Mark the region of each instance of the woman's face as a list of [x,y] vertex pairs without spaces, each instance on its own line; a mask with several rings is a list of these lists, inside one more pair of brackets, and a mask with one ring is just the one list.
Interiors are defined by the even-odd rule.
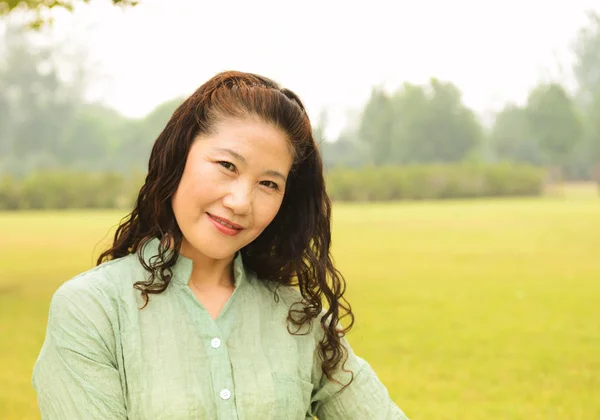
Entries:
[[256,239],[273,220],[280,208],[284,195],[287,180],[293,159],[287,136],[278,129],[257,119],[225,119],[215,125],[214,134],[199,136],[190,148],[182,178],[172,200],[172,206],[176,220],[183,234],[182,254],[191,257],[206,257],[210,259],[230,259],[236,252]]

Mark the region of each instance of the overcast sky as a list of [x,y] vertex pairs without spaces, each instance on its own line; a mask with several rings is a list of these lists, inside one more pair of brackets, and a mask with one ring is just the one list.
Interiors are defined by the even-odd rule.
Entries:
[[[257,72],[272,78],[298,93],[314,118],[325,107],[331,112],[330,134],[336,132],[343,123],[345,110],[360,107],[367,98],[373,85],[380,84],[392,89],[404,81],[423,83],[433,76],[454,82],[463,92],[465,103],[481,115],[488,115],[508,101],[522,102],[531,88],[541,79],[569,77],[569,50],[577,31],[585,22],[585,9],[600,9],[599,0],[488,0],[350,1],[306,0],[301,1],[263,0],[258,1],[142,0],[140,5],[124,11],[110,6],[107,1],[93,0],[90,5],[78,7],[74,14],[58,14],[56,26],[57,35],[75,30],[80,43],[84,43],[98,73],[104,76],[94,94],[127,116],[142,116],[164,101],[180,95],[188,95],[216,72],[227,69]],[[557,59],[566,66],[561,72]]]

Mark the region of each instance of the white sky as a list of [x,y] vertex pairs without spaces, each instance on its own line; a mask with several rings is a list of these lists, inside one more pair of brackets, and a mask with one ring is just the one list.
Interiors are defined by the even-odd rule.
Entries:
[[[257,72],[274,79],[300,95],[314,120],[323,107],[331,111],[329,133],[333,136],[344,122],[345,110],[360,108],[368,97],[372,86],[380,83],[393,90],[404,81],[423,83],[433,76],[454,82],[463,92],[465,103],[481,115],[487,116],[508,101],[521,102],[540,79],[568,80],[570,59],[569,50],[577,31],[585,22],[585,9],[600,9],[599,0],[451,0],[371,0],[362,2],[317,0],[288,1],[276,0],[142,0],[140,5],[124,11],[109,5],[107,1],[93,0],[90,5],[78,7],[73,15],[62,13],[57,16],[56,31],[74,30],[96,65],[96,72],[104,76],[94,94],[127,116],[142,116],[164,101],[180,95],[188,95],[216,72],[227,69]],[[564,65],[564,71],[557,64],[557,57]]]

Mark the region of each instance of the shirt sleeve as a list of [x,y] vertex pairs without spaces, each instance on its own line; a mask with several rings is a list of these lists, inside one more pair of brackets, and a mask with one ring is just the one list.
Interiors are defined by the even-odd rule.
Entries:
[[66,283],[52,296],[45,340],[33,370],[33,386],[36,391],[41,416],[43,420],[111,419],[116,420],[127,418],[120,376],[116,363],[114,330],[101,295],[92,292],[89,287]]
[[[343,368],[353,372],[353,381],[344,390],[340,391],[351,379],[351,373],[339,368],[333,375],[340,383],[329,380],[323,373],[313,395],[311,403],[312,413],[320,420],[409,420],[404,413],[391,399],[387,390],[369,363],[355,354],[345,338],[342,338],[342,342],[348,351],[348,358]],[[318,370],[322,366],[317,362]]]

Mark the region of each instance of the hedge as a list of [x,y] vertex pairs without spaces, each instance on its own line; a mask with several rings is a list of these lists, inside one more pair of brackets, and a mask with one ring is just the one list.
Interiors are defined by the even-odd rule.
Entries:
[[[505,163],[490,165],[463,164],[447,165],[418,165],[391,167],[372,167],[360,169],[333,169],[326,172],[327,189],[333,201],[375,201],[441,199],[510,196],[533,196],[542,194],[545,173],[541,168]],[[0,210],[91,208],[130,208],[143,181],[141,174],[126,177],[117,173],[95,173],[60,171],[30,173],[25,179],[18,180],[8,176],[0,177]]]

